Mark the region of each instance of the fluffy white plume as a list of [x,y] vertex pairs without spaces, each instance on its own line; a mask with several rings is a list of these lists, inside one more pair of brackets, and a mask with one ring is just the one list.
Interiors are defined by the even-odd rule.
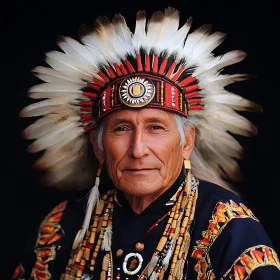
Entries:
[[146,16],[145,11],[139,11],[137,14],[136,20],[135,29],[132,40],[134,48],[135,48],[137,54],[138,53],[140,52],[140,48],[143,47],[149,54],[150,48],[148,48],[148,44],[146,32]]
[[45,61],[52,67],[58,71],[67,72],[71,75],[74,75],[81,79],[85,80],[90,81],[92,77],[96,75],[96,74],[87,64],[85,67],[77,60],[71,57],[64,53],[57,51],[50,51],[46,53],[46,57]]
[[105,229],[104,235],[101,246],[101,250],[110,251],[111,251],[112,239],[113,232],[112,231],[112,225],[108,225],[110,226],[107,226],[106,231]]
[[153,48],[158,53],[166,49],[167,44],[175,33],[177,32],[179,25],[179,12],[172,8],[166,8],[164,13],[160,12],[154,13],[148,22],[147,27],[147,39],[151,44],[150,48]]
[[56,70],[52,68],[42,67],[43,66],[38,66],[33,69],[32,68],[33,75],[44,81],[49,83],[56,82],[64,81],[75,82],[79,83],[82,82],[80,78],[74,75],[71,75],[71,73],[64,71],[66,72]]
[[71,99],[76,99],[83,98],[82,92],[81,89],[82,87],[86,86],[85,83],[73,83],[61,81],[57,81],[59,82],[43,83],[31,87],[28,91],[30,97],[35,99],[50,98],[61,97],[63,96],[68,97]]
[[125,47],[124,48],[125,51],[130,54],[134,54],[134,52],[132,40],[132,33],[128,26],[127,25],[125,19],[122,15],[118,14],[117,14],[113,17],[112,21],[113,27],[115,31],[115,32],[119,38],[123,43]]
[[85,235],[88,230],[94,208],[97,204],[99,202],[100,196],[98,188],[100,180],[100,178],[98,177],[96,177],[95,185],[92,188],[89,194],[89,198],[88,199],[86,213],[84,221],[82,227],[82,229],[79,235],[75,240],[75,242],[73,245],[73,249],[77,248],[77,247],[83,239]]
[[191,27],[193,19],[191,16],[187,21],[179,30],[174,33],[170,39],[166,41],[166,48],[168,52],[168,54],[170,54],[175,51],[179,52],[178,53],[178,56],[183,57],[184,57],[183,52],[184,43],[187,35]]
[[246,53],[242,51],[238,50],[234,50],[236,51],[231,51],[217,57],[215,57],[211,60],[203,64],[200,62],[199,66],[192,76],[200,78],[199,77],[200,74],[206,71],[212,71],[215,73],[214,74],[221,69],[222,69],[227,66],[237,63],[241,61],[246,57]]

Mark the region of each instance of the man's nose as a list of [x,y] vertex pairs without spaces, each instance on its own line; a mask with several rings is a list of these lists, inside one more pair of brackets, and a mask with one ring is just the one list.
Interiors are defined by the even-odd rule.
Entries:
[[148,136],[142,128],[137,128],[133,134],[133,137],[131,138],[130,149],[130,155],[133,157],[137,158],[141,158],[144,156],[149,154],[148,141]]

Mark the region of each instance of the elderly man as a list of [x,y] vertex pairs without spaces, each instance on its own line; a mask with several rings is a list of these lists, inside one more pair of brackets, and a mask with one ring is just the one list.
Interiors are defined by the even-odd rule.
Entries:
[[[247,136],[255,135],[258,130],[235,110],[260,111],[260,106],[226,90],[225,86],[248,77],[241,74],[222,74],[222,69],[243,59],[246,55],[241,51],[232,51],[217,57],[211,52],[225,39],[225,34],[218,32],[211,33],[208,24],[190,33],[191,18],[179,29],[179,11],[168,7],[164,12],[156,11],[147,23],[144,10],[137,14],[135,32],[131,32],[122,16],[116,14],[111,23],[107,17],[99,17],[95,23],[95,30],[82,34],[80,43],[68,37],[61,38],[57,43],[64,52],[53,51],[46,54],[46,61],[51,67],[37,67],[33,70],[44,83],[32,87],[29,92],[31,97],[43,100],[25,107],[21,113],[21,117],[42,116],[35,123],[26,128],[25,135],[28,139],[36,139],[29,147],[30,152],[46,151],[34,165],[46,172],[45,183],[61,187],[85,187],[90,176],[96,173],[95,184],[83,199],[63,201],[52,210],[41,223],[37,236],[13,274],[13,279],[210,279],[280,279],[280,263],[276,252],[264,228],[235,192],[230,183],[242,180],[235,158],[241,159],[243,150],[232,134]],[[89,140],[92,144],[97,168],[90,165],[88,158],[92,151],[88,150]]]

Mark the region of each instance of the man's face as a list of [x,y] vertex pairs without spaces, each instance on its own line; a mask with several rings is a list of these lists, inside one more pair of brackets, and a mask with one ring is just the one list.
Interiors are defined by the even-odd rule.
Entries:
[[104,151],[102,155],[106,165],[109,175],[117,188],[130,195],[141,195],[160,194],[170,187],[176,180],[181,170],[184,157],[188,157],[184,151],[186,145],[180,145],[180,138],[175,119],[174,114],[160,109],[145,108],[137,110],[133,109],[123,109],[111,113],[104,119],[103,138],[103,143]]

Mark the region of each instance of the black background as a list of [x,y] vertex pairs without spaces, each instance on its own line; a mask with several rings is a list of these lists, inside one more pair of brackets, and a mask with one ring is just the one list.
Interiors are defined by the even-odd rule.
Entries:
[[214,1],[114,1],[110,3],[106,1],[35,1],[12,1],[5,3],[6,7],[1,10],[1,79],[1,139],[3,155],[2,159],[1,194],[1,245],[0,280],[10,279],[10,274],[17,262],[23,246],[28,237],[28,230],[37,225],[49,209],[68,194],[40,188],[36,183],[32,172],[31,165],[36,155],[31,155],[26,152],[27,142],[21,137],[21,132],[30,121],[18,118],[19,111],[31,101],[27,97],[26,90],[37,81],[29,71],[37,65],[44,65],[44,52],[57,48],[56,43],[56,35],[68,35],[77,39],[79,23],[91,24],[98,15],[106,15],[112,18],[115,13],[121,13],[126,19],[129,26],[134,30],[136,12],[140,9],[146,10],[148,17],[155,10],[171,6],[180,9],[183,24],[190,15],[194,17],[193,28],[206,23],[213,23],[213,31],[221,31],[228,34],[228,38],[217,51],[221,53],[233,49],[241,49],[248,54],[245,60],[238,64],[237,71],[254,74],[257,78],[238,86],[237,91],[244,96],[260,104],[264,110],[261,114],[249,114],[248,116],[259,128],[258,136],[248,139],[240,139],[247,151],[248,159],[241,164],[246,183],[238,187],[241,191],[247,204],[265,227],[279,254],[280,248],[278,223],[280,222],[278,189],[279,185],[278,175],[279,171],[279,123],[279,68],[278,64],[279,50],[276,42],[278,34],[276,15],[276,8],[271,1],[262,0],[258,2],[249,0],[226,1],[222,0]]

